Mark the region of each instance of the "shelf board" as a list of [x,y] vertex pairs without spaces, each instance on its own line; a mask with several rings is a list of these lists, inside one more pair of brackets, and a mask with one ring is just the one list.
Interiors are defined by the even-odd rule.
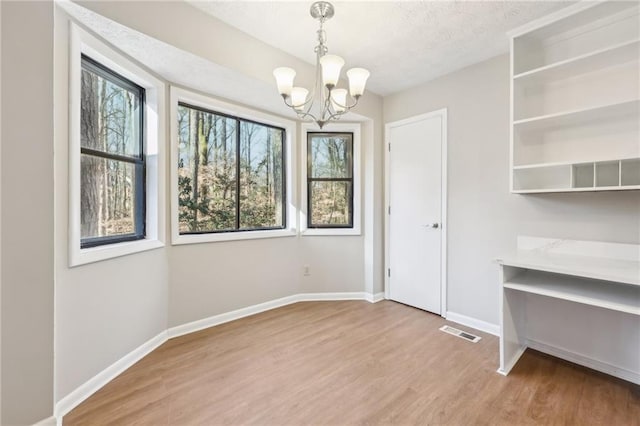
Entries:
[[528,270],[518,275],[503,284],[504,288],[550,297],[627,313],[640,316],[640,286],[621,284],[609,281],[598,280],[546,272]]
[[529,164],[523,165],[513,166],[513,170],[525,170],[529,169],[548,168],[559,167],[570,166],[576,164],[585,164],[592,163],[592,161],[588,161],[584,162],[553,162],[545,163]]
[[587,123],[591,121],[626,115],[638,115],[640,112],[640,99],[634,99],[623,102],[561,112],[517,120],[513,122],[514,130],[528,131],[554,128],[570,126],[583,123]]
[[515,82],[527,84],[542,84],[557,80],[560,80],[599,70],[629,62],[640,60],[640,40],[632,40],[592,52],[544,66],[518,74],[513,77]]
[[640,185],[628,185],[624,186],[596,187],[571,188],[569,187],[563,188],[541,189],[522,189],[512,190],[511,193],[518,194],[525,194],[548,193],[578,192],[590,192],[609,191],[632,190],[640,190]]
[[520,250],[497,261],[503,265],[586,278],[629,284],[640,288],[640,260],[636,261],[579,255],[550,253],[541,250]]
[[536,163],[513,166],[513,170],[535,169],[540,168],[545,168],[577,165],[595,163],[602,163],[622,161],[636,160],[640,160],[640,157],[626,157],[624,158],[618,158],[598,159],[594,160],[564,161],[558,162]]
[[555,15],[561,15],[560,19],[553,19],[552,16],[541,18],[517,30],[511,31],[509,35],[515,38],[532,40],[540,42],[547,42],[561,40],[576,34],[576,32],[581,32],[590,27],[603,21],[607,23],[638,13],[638,6],[633,2],[614,2],[602,1],[598,4],[589,4],[589,2],[573,5],[573,9],[581,9],[572,13],[570,9],[557,11]]

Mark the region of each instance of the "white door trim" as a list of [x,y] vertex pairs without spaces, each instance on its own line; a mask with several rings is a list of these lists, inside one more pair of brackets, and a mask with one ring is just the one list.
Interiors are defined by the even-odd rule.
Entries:
[[385,162],[384,166],[385,178],[385,196],[384,200],[385,218],[384,222],[385,230],[385,264],[384,279],[385,289],[384,293],[386,299],[389,299],[389,276],[388,272],[390,263],[389,260],[389,205],[390,195],[389,156],[390,152],[389,147],[389,135],[392,128],[420,121],[437,116],[441,118],[442,127],[441,174],[441,192],[442,196],[441,207],[441,306],[441,317],[446,318],[447,306],[447,208],[448,201],[447,182],[447,147],[448,143],[447,128],[447,108],[443,108],[435,111],[388,123],[385,124]]

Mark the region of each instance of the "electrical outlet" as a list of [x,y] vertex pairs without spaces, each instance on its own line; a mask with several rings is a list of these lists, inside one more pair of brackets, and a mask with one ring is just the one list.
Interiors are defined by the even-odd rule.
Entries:
[[303,275],[305,276],[309,276],[311,275],[310,270],[310,266],[308,265],[304,265],[303,268]]

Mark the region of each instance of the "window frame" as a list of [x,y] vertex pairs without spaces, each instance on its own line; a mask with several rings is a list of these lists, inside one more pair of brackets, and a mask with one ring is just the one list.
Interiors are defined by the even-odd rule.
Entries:
[[145,140],[145,89],[97,61],[83,52],[81,58],[81,69],[90,71],[113,84],[136,94],[140,102],[139,115],[140,122],[138,138],[139,155],[135,156],[122,155],[80,146],[81,160],[83,154],[102,159],[116,161],[131,164],[135,167],[135,196],[134,219],[134,233],[82,238],[80,242],[81,249],[144,239],[146,230],[146,179]]
[[[353,209],[354,203],[354,137],[353,132],[310,131],[306,133],[306,147],[307,151],[306,164],[307,173],[306,180],[307,199],[306,208],[308,213],[306,227],[308,229],[353,229],[354,223],[354,213]],[[313,177],[311,174],[312,170],[311,151],[311,141],[314,136],[323,136],[327,137],[336,136],[344,136],[348,134],[350,141],[350,151],[348,157],[348,167],[351,177],[347,178],[325,178]],[[315,182],[348,182],[350,185],[349,198],[348,202],[349,206],[349,222],[346,224],[312,224],[311,221],[313,215],[312,210],[312,198],[310,195],[312,191],[312,184]]]
[[218,233],[237,232],[265,231],[287,229],[286,201],[286,196],[282,200],[282,226],[255,228],[240,228],[241,216],[241,200],[239,196],[241,188],[239,177],[241,173],[241,165],[239,160],[241,148],[241,122],[251,123],[278,130],[283,131],[282,144],[282,159],[283,166],[282,180],[283,194],[286,194],[286,184],[287,182],[285,170],[287,165],[286,156],[287,151],[285,143],[286,135],[286,130],[282,127],[272,125],[216,111],[182,101],[178,101],[176,105],[201,111],[202,112],[234,120],[236,124],[235,149],[235,171],[236,181],[235,188],[236,192],[235,207],[235,229],[226,229],[206,231],[195,231],[181,232],[178,228],[178,232],[180,236],[188,235]]
[[[73,267],[163,247],[165,226],[164,203],[165,162],[164,158],[165,112],[165,83],[143,68],[76,24],[70,23],[68,102],[69,106],[68,151],[68,183],[69,187],[68,200],[68,266]],[[81,147],[81,87],[82,55],[86,55],[112,72],[141,87],[145,90],[144,121],[141,126],[144,137],[142,154],[145,162],[144,183],[145,200],[144,205],[145,229],[143,238],[127,241],[119,241],[82,248],[80,207]]]
[[[297,212],[295,200],[296,187],[294,178],[296,174],[294,138],[295,132],[295,122],[245,107],[232,104],[201,94],[175,86],[170,87],[171,175],[171,225],[172,245],[269,238],[293,236],[297,235]],[[220,230],[180,233],[179,226],[179,204],[178,177],[179,141],[177,123],[177,111],[179,103],[218,115],[284,130],[283,147],[283,159],[284,163],[283,174],[284,192],[283,203],[284,226],[271,228]],[[240,137],[239,128],[236,137]],[[236,165],[236,172],[239,165],[239,161]],[[239,149],[238,143],[235,149]]]
[[313,133],[350,133],[353,135],[352,166],[352,218],[353,226],[351,227],[329,225],[320,227],[308,227],[309,201],[308,184],[302,192],[302,200],[300,214],[300,227],[302,236],[358,236],[362,235],[361,228],[362,203],[361,176],[361,123],[357,122],[341,122],[339,123],[327,123],[320,132],[314,123],[301,123],[301,139],[306,142],[302,144],[301,157],[301,163],[305,165],[301,169],[301,180],[306,184],[308,180],[308,134]]

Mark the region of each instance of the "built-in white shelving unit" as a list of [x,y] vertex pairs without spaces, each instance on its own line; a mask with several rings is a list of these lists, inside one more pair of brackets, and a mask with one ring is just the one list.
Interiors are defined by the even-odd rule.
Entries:
[[640,384],[640,246],[636,245],[586,241],[566,240],[519,236],[518,251],[499,258],[501,295],[500,300],[500,373],[507,375],[528,347]]
[[518,193],[567,192],[640,189],[640,3],[634,2],[605,1],[601,2],[581,2],[511,32],[511,192]]

